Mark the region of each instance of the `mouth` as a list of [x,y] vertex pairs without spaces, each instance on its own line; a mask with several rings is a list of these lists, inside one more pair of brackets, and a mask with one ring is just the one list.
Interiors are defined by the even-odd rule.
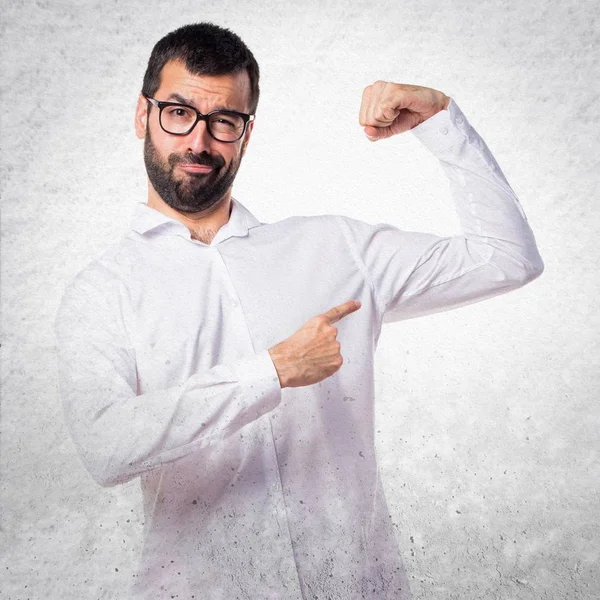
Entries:
[[208,174],[214,171],[214,168],[208,165],[196,164],[179,164],[178,167],[179,168],[186,172],[194,174]]

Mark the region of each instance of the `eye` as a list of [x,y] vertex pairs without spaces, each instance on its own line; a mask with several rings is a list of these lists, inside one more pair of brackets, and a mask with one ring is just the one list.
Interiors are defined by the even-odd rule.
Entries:
[[237,132],[244,127],[243,119],[237,115],[225,113],[216,113],[211,116],[211,126],[218,131],[223,132]]
[[194,117],[194,116],[191,110],[185,107],[179,106],[169,106],[164,109],[167,117],[171,119],[189,119]]
[[220,126],[227,126],[232,128],[236,128],[236,123],[226,117],[220,116],[216,118],[212,121],[216,124]]

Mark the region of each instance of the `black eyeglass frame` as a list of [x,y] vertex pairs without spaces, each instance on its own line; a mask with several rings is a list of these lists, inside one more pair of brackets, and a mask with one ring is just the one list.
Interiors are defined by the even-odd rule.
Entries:
[[[159,110],[159,123],[162,130],[171,135],[182,136],[189,135],[194,129],[198,122],[202,120],[206,122],[209,135],[219,142],[226,143],[233,143],[242,138],[246,131],[249,122],[252,122],[255,118],[255,114],[250,114],[224,109],[219,109],[203,114],[194,107],[189,105],[175,102],[159,101],[153,98],[144,95],[147,101],[156,106]],[[189,129],[185,132],[180,133],[176,133],[166,130],[162,123],[162,112],[164,108],[170,106],[176,106],[190,109],[196,113],[196,119]],[[215,136],[211,129],[209,117],[216,113],[237,116],[243,119],[244,126],[239,136],[233,140],[223,140]]]

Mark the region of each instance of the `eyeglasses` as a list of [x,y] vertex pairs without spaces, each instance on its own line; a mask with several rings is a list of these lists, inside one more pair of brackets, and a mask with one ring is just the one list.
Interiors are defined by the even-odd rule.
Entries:
[[194,107],[179,103],[158,101],[153,98],[144,96],[149,102],[158,107],[159,111],[159,122],[161,127],[166,133],[183,136],[189,134],[200,120],[205,121],[210,135],[218,141],[230,143],[239,140],[245,133],[248,123],[254,120],[254,115],[228,110],[218,110],[212,111],[205,115],[201,113]]

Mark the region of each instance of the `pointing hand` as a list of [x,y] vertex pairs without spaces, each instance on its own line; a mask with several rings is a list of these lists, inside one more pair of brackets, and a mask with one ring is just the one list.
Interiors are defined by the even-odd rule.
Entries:
[[281,387],[298,387],[314,384],[328,377],[340,369],[343,361],[340,351],[341,345],[336,339],[338,331],[333,324],[360,308],[360,303],[351,300],[332,308],[322,314],[312,317],[299,329],[292,335],[269,350],[272,359],[279,376]]

